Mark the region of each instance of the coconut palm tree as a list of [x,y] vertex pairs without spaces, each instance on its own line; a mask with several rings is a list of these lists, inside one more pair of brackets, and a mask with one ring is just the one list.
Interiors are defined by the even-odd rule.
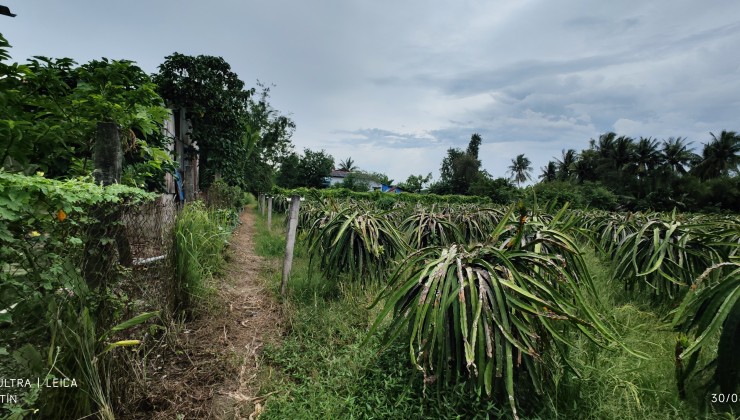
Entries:
[[740,136],[736,132],[723,130],[718,137],[710,132],[713,140],[704,146],[701,162],[694,169],[697,175],[704,179],[715,178],[721,176],[729,176],[731,172],[737,173],[740,162]]
[[616,133],[612,132],[608,132],[599,136],[598,143],[595,147],[600,159],[606,159],[611,157],[613,153],[615,138],[616,140]]
[[598,164],[598,152],[593,148],[582,150],[577,160],[572,166],[572,174],[579,182],[592,181],[596,181],[598,176],[597,168]]
[[629,168],[635,161],[635,144],[632,138],[625,136],[619,136],[614,142],[614,147],[611,158],[613,167],[615,169],[621,174],[624,170]]
[[572,175],[574,168],[575,163],[579,157],[577,153],[573,148],[568,150],[562,150],[562,159],[556,159],[558,176],[559,178],[564,180],[569,179]]
[[693,162],[697,161],[700,157],[689,149],[690,142],[687,143],[685,138],[680,137],[676,138],[671,137],[663,141],[662,150],[662,156],[664,164],[667,167],[675,174],[687,174],[687,167]]
[[527,180],[531,180],[530,172],[532,172],[531,161],[522,154],[519,154],[516,158],[511,160],[512,164],[508,168],[511,175],[512,180],[516,181],[519,187],[521,183]]
[[658,148],[658,141],[649,137],[647,138],[641,137],[634,148],[634,164],[638,177],[642,178],[648,174],[651,171],[659,166],[662,160],[662,156]]
[[354,164],[354,160],[350,157],[348,157],[348,158],[342,161],[340,161],[338,170],[342,171],[351,172],[358,169]]
[[549,182],[557,180],[557,167],[555,162],[549,161],[546,167],[542,167],[541,170],[542,172],[539,178],[542,182]]

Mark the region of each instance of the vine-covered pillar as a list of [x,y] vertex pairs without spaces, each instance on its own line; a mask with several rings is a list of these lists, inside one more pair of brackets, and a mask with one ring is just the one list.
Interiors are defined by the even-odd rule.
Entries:
[[122,162],[123,154],[121,146],[120,136],[117,124],[110,122],[98,122],[96,132],[96,139],[93,151],[93,159],[94,167],[93,176],[97,184],[110,185],[120,181],[122,170]]
[[[120,221],[122,214],[119,208],[112,208],[108,205],[99,205],[91,209],[91,215],[93,220],[88,228],[85,246],[83,265],[83,275],[90,291],[94,293],[105,290],[108,278],[112,276],[118,256],[121,262],[126,265],[131,263],[130,247],[123,233]],[[98,122],[95,142],[93,150],[93,177],[96,184],[108,186],[119,182],[121,177],[123,156],[119,131],[117,124],[110,122]]]

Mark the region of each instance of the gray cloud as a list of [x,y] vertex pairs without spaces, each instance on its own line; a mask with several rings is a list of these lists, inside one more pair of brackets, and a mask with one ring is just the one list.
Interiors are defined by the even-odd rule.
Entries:
[[377,128],[369,128],[350,131],[338,130],[336,133],[340,135],[350,135],[342,138],[340,141],[360,145],[370,146],[378,148],[394,148],[407,149],[433,147],[439,145],[440,141],[432,135],[424,133],[419,134],[398,132]]
[[385,172],[399,180],[413,173],[437,172],[447,147],[466,147],[472,133],[481,133],[483,166],[493,174],[502,177],[511,158],[524,152],[538,169],[563,149],[587,147],[589,139],[609,130],[635,136],[686,136],[698,146],[709,138],[708,131],[738,130],[740,75],[740,2],[719,0],[708,6],[695,0],[596,2],[581,0],[464,1],[452,3],[440,0],[299,2],[284,0],[265,2],[214,1],[206,5],[189,0],[132,1],[115,3],[81,0],[72,5],[48,0],[9,3],[18,17],[2,19],[3,33],[13,45],[12,56],[20,61],[32,55],[69,56],[82,63],[101,56],[132,59],[151,72],[171,53],[222,55],[249,85],[258,79],[278,85],[271,92],[274,107],[294,117],[297,125],[294,141],[296,148],[325,149],[339,159],[352,156],[364,169]]

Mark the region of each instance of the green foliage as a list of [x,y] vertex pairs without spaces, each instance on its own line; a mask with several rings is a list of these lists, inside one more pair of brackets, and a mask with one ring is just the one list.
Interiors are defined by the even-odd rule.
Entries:
[[737,231],[737,222],[706,219],[687,220],[682,216],[672,215],[667,217],[656,214],[630,214],[625,217],[620,215],[608,213],[594,217],[585,227],[593,234],[593,238],[613,261],[614,275],[623,282],[626,289],[633,291],[639,290],[646,295],[651,295],[659,301],[667,302],[683,295],[687,289],[704,270],[716,263],[726,261],[732,246],[722,245],[737,242],[737,238],[731,240],[731,232]]
[[179,309],[191,315],[195,314],[207,304],[209,295],[213,292],[213,281],[222,271],[225,262],[224,255],[230,233],[227,215],[223,212],[208,210],[202,202],[197,201],[186,205],[178,215],[175,224],[174,234],[175,270],[176,290]]
[[703,349],[710,351],[712,339],[719,333],[716,358],[700,370],[713,370],[711,380],[707,385],[705,393],[718,389],[720,393],[727,394],[737,393],[740,388],[740,358],[737,353],[740,343],[740,263],[725,262],[711,266],[697,278],[692,289],[686,296],[679,307],[673,313],[673,326],[677,330],[695,337],[691,342],[687,340],[677,349],[676,364],[681,364],[688,358],[689,362],[686,368],[686,375],[696,367],[696,356]]
[[293,153],[289,155],[283,161],[277,179],[277,185],[284,188],[295,188],[300,187],[319,188],[323,186],[324,180],[331,172],[334,165],[334,159],[323,150],[316,152],[305,148],[303,156]]
[[712,141],[704,146],[702,154],[702,160],[691,170],[703,179],[715,178],[721,176],[728,176],[732,174],[738,176],[738,169],[740,166],[740,136],[736,132],[723,130],[718,137],[711,132]]
[[[23,404],[14,412],[30,413],[37,408],[41,417],[51,417],[63,412],[75,417],[90,415],[95,410],[103,411],[110,408],[110,398],[102,391],[107,388],[103,364],[110,352],[124,343],[115,336],[147,320],[149,315],[138,317],[110,328],[106,323],[115,320],[118,314],[110,310],[115,299],[103,290],[91,290],[86,283],[85,270],[98,263],[92,254],[96,244],[113,242],[116,238],[91,236],[91,227],[131,206],[154,199],[155,194],[119,184],[103,187],[87,179],[51,180],[38,174],[34,176],[7,173],[0,170],[0,282],[0,326],[0,347],[9,349],[15,363],[5,360],[1,367],[13,369],[12,375],[20,377],[61,378],[77,378],[79,390],[35,389],[23,397]],[[123,274],[115,267],[106,273],[112,286]],[[105,226],[113,230],[121,226]]]
[[437,194],[455,194],[470,195],[471,186],[483,176],[488,175],[484,172],[480,172],[481,162],[478,158],[478,154],[482,138],[478,133],[472,135],[466,152],[460,149],[451,148],[447,150],[447,156],[443,159],[440,170],[440,180],[430,186],[430,192]]
[[272,183],[272,173],[276,165],[289,152],[291,135],[296,125],[289,118],[280,115],[268,104],[269,88],[263,87],[259,97],[255,99],[256,89],[248,89],[223,58],[203,55],[191,56],[175,53],[166,58],[154,79],[162,96],[175,107],[185,109],[193,125],[193,138],[199,145],[200,185],[205,188],[220,174],[230,185],[239,185],[253,192],[270,190]]
[[[401,343],[396,343],[390,350],[380,353],[381,347],[377,338],[363,344],[369,322],[374,315],[367,307],[377,289],[372,283],[363,287],[350,283],[337,283],[326,279],[319,273],[309,274],[307,256],[301,253],[303,246],[299,240],[290,283],[290,293],[282,308],[286,321],[290,328],[280,343],[266,345],[260,365],[264,369],[258,377],[259,395],[267,395],[262,417],[268,419],[302,418],[306,416],[332,418],[409,418],[430,419],[480,416],[482,412],[494,416],[506,412],[494,402],[472,394],[463,386],[446,387],[438,394],[424,393],[423,378],[409,366]],[[283,257],[284,249],[284,237],[274,229],[270,234],[259,223],[257,227],[256,246],[261,255],[272,258],[276,262]],[[264,273],[268,282],[277,291],[279,287],[280,277],[279,271],[267,269]],[[283,243],[276,253],[270,253],[271,243]]]
[[[646,224],[644,216],[562,210],[553,215],[519,206],[507,214],[500,209],[437,202],[433,209],[400,201],[381,214],[396,227],[404,226],[403,238],[413,238],[416,229],[424,231],[453,229],[447,240],[463,235],[462,243],[423,248],[394,264],[397,269],[376,307],[367,312],[367,302],[383,284],[328,281],[323,273],[309,274],[308,262],[298,256],[286,304],[291,327],[282,346],[268,348],[262,393],[272,393],[265,406],[267,418],[295,417],[308,411],[330,417],[449,418],[480,415],[505,416],[508,408],[506,346],[512,347],[512,380],[517,412],[529,418],[640,418],[683,419],[696,418],[701,414],[691,404],[707,399],[696,393],[692,376],[686,383],[690,402],[679,401],[673,380],[675,339],[651,304],[640,305],[629,302],[635,297],[623,294],[621,278],[612,278],[608,268],[569,236],[577,234],[580,239],[601,235],[600,224],[606,219],[603,244],[613,244],[606,251],[615,253],[621,241],[631,233],[622,227],[627,223]],[[334,207],[323,191],[302,191],[307,200],[301,207],[301,225],[318,228],[361,197],[344,193],[345,204]],[[712,246],[723,260],[738,257],[736,220],[730,217],[697,218],[712,223],[707,229],[715,239]],[[284,238],[269,234],[271,243],[259,249],[278,258],[282,256]],[[492,397],[485,396],[485,363],[501,366],[501,376],[491,375]],[[388,340],[364,335],[372,318]],[[695,366],[711,365],[712,337]],[[491,340],[492,357],[488,359],[485,320],[498,339]],[[403,359],[416,360],[423,374],[416,374]],[[477,241],[475,231],[485,232],[486,244],[465,244]],[[480,290],[491,290],[493,297],[480,300]],[[496,301],[495,287],[502,291],[503,306]],[[270,270],[276,289],[280,273]],[[495,323],[509,319],[510,331]],[[365,195],[363,206],[370,206],[371,194]],[[598,240],[590,239],[597,249],[603,247]],[[738,277],[731,269],[723,277]],[[474,362],[468,367],[468,355]]]
[[520,198],[520,194],[508,179],[504,178],[498,178],[494,179],[487,176],[481,176],[472,184],[469,190],[470,195],[484,197],[488,197],[490,201],[497,204],[508,205]]
[[[206,206],[212,209],[216,209],[233,210],[237,212],[241,211],[246,203],[245,198],[245,193],[237,186],[231,186],[222,180],[217,180],[211,184],[206,195]],[[254,200],[253,195],[251,200]]]
[[521,186],[521,183],[527,180],[531,180],[530,172],[532,172],[531,161],[522,154],[521,154],[511,161],[512,163],[508,168],[511,175],[512,180],[516,182],[518,186]]
[[326,217],[322,218],[309,229],[307,240],[310,244],[309,252],[320,259],[319,265],[327,278],[336,279],[342,276],[354,281],[381,280],[398,255],[402,255],[406,251],[406,246],[392,223],[381,213],[365,210],[359,207],[350,206],[343,209],[329,209]]
[[367,192],[371,190],[369,179],[355,173],[350,173],[345,177],[341,183],[336,185],[335,188],[341,188],[356,192]]
[[430,210],[423,209],[416,211],[404,220],[399,229],[406,234],[406,241],[412,249],[419,249],[435,245],[448,245],[462,241],[463,236],[460,230],[453,222],[450,214],[440,211],[435,212],[434,205]]
[[[39,175],[29,176],[7,173],[0,170],[0,215],[2,219],[0,226],[0,258],[3,262],[1,275],[4,283],[17,289],[15,293],[20,297],[38,287],[48,291],[60,287],[72,287],[64,282],[71,278],[61,274],[71,272],[73,278],[79,278],[69,260],[61,257],[74,253],[81,256],[83,248],[82,236],[89,225],[97,221],[100,212],[93,214],[92,209],[99,208],[108,213],[119,211],[122,207],[153,199],[155,195],[138,189],[118,184],[103,187],[86,180],[72,180],[62,181],[52,180]],[[1,292],[4,302],[10,298]],[[107,238],[95,238],[102,241]]]
[[553,181],[539,183],[527,188],[524,195],[531,204],[534,204],[533,200],[535,195],[538,203],[549,203],[557,207],[562,206],[569,202],[570,207],[578,209],[588,208],[593,209],[614,210],[618,205],[618,197],[599,183],[589,182],[585,182],[581,184],[577,184],[571,181],[565,181],[555,180]]
[[358,168],[354,165],[355,161],[350,157],[348,157],[348,158],[342,161],[340,161],[339,165],[338,170],[342,171],[351,172],[357,170]]
[[387,287],[376,299],[385,302],[371,332],[379,327],[387,314],[392,313],[393,318],[383,341],[390,344],[400,334],[407,336],[409,356],[416,367],[428,377],[441,381],[470,380],[478,391],[507,399],[513,414],[517,418],[515,383],[526,383],[541,393],[551,374],[542,360],[555,355],[565,357],[566,349],[573,346],[568,330],[580,331],[596,342],[601,341],[597,336],[616,343],[615,335],[585,300],[583,291],[593,291],[590,275],[573,240],[561,232],[552,229],[563,216],[562,211],[546,224],[538,220],[533,221],[533,234],[524,234],[524,219],[511,220],[512,210],[490,232],[490,242],[474,246],[457,245],[423,248],[411,254],[399,264]]
[[301,186],[302,178],[301,180],[300,172],[301,156],[296,153],[291,153],[285,157],[281,163],[280,168],[277,174],[275,183],[277,187],[286,188],[296,188]]
[[[124,183],[136,186],[146,185],[149,189],[160,188],[164,171],[171,169],[170,157],[164,152],[165,138],[158,129],[168,113],[150,78],[131,61],[101,59],[79,66],[70,58],[52,59],[44,57],[35,57],[23,65],[0,63],[0,87],[4,93],[0,99],[0,164],[6,169],[31,173],[39,168],[52,178],[91,174],[92,151],[97,123],[101,121],[115,122],[120,128],[124,145]],[[8,45],[3,38],[0,50],[6,49]]]
[[417,204],[416,203],[429,205],[442,203],[457,204],[479,204],[483,205],[490,204],[491,200],[483,196],[444,195],[430,194],[400,193],[401,194],[389,193],[382,193],[378,191],[370,192],[357,192],[344,188],[334,188],[317,190],[313,189],[303,188],[289,189],[275,188],[274,193],[288,197],[294,194],[304,197],[311,197],[315,196],[324,199],[347,199],[377,201],[382,199],[383,201],[392,200],[397,203]]
[[599,299],[603,304],[600,313],[605,319],[609,319],[626,347],[642,353],[647,358],[638,358],[621,348],[599,348],[585,337],[574,337],[575,345],[568,353],[571,361],[580,370],[580,377],[565,369],[553,377],[554,387],[546,396],[547,402],[539,418],[573,418],[597,420],[604,419],[695,419],[699,418],[718,419],[728,417],[704,415],[697,408],[697,402],[706,401],[705,396],[695,391],[693,384],[687,384],[687,401],[681,401],[674,390],[676,385],[672,373],[675,368],[675,334],[667,329],[661,313],[648,303],[638,303],[624,295],[619,279],[612,278],[608,265],[601,262],[593,253],[585,251],[585,259],[592,274]]
[[398,187],[402,189],[404,192],[419,193],[424,189],[424,184],[428,183],[432,179],[432,175],[430,171],[427,176],[417,175],[410,175],[405,182],[398,184]]
[[[738,200],[738,164],[740,160],[740,138],[735,132],[723,130],[719,136],[710,133],[712,140],[704,146],[702,156],[698,156],[689,148],[692,143],[683,138],[669,138],[660,142],[651,138],[642,137],[637,140],[614,133],[605,133],[590,142],[590,147],[579,152],[573,149],[563,150],[562,157],[548,164],[540,177],[545,185],[557,180],[583,185],[582,191],[573,185],[561,184],[571,189],[572,200],[568,200],[577,207],[581,205],[593,208],[613,209],[615,204],[624,209],[645,211],[650,210],[670,211],[676,208],[683,211],[700,211],[705,212],[740,211]],[[548,188],[543,186],[544,194],[551,196],[562,195]],[[552,197],[560,201],[567,197]]]

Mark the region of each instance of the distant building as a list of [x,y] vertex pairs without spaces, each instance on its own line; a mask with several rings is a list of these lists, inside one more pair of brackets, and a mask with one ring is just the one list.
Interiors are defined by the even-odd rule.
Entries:
[[324,178],[324,187],[330,187],[342,183],[346,177],[351,173],[347,171],[333,170],[330,174],[330,176]]
[[[345,178],[353,172],[351,172],[340,170],[333,170],[330,174],[330,176],[325,178],[323,184],[326,187],[331,187],[344,182]],[[377,181],[365,178],[363,181],[369,184],[369,191],[373,191],[378,190],[382,192],[397,193],[403,192],[400,188],[379,183]]]
[[381,186],[381,192],[392,193],[398,194],[404,192],[403,190],[396,186],[391,186],[383,184]]

